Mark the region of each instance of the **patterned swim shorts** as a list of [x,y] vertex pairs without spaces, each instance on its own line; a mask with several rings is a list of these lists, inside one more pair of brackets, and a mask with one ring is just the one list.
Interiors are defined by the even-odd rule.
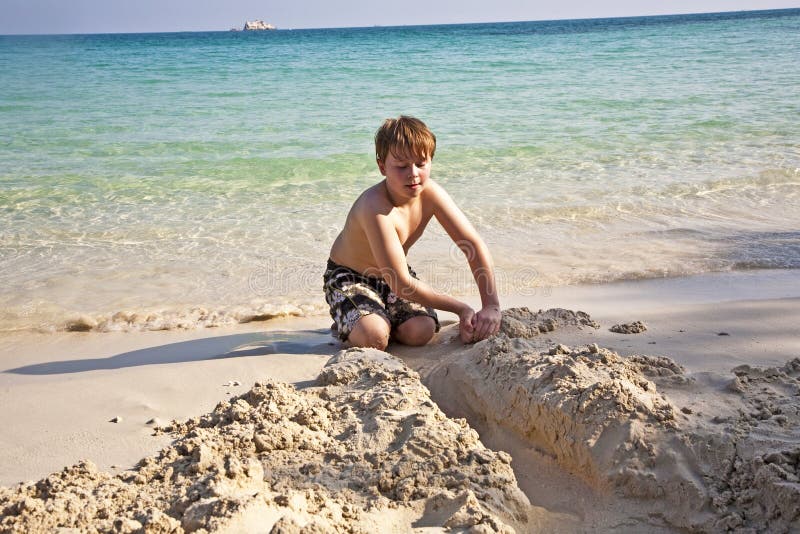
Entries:
[[[362,316],[374,313],[384,317],[390,325],[392,333],[404,321],[417,316],[428,316],[434,319],[437,333],[440,327],[436,312],[431,308],[401,298],[391,291],[390,287],[383,279],[367,276],[347,267],[339,265],[329,259],[324,276],[324,291],[326,300],[330,307],[330,314],[337,326],[339,339],[346,341],[356,323]],[[409,274],[416,279],[416,273],[409,267]]]

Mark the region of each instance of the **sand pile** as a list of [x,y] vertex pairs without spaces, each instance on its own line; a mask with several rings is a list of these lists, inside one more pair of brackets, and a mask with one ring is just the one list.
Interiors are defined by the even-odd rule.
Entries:
[[717,524],[730,528],[761,526],[773,532],[800,532],[800,358],[795,358],[781,367],[755,368],[745,365],[733,369],[734,378],[727,384],[727,389],[736,399],[733,410],[710,418],[717,426],[708,436],[708,447],[701,450],[699,456],[706,463],[709,485],[709,494],[714,510],[726,516]]
[[408,532],[414,527],[435,527],[474,532],[512,532],[541,528],[542,522],[517,486],[508,455],[487,450],[463,420],[448,419],[432,401],[416,373],[388,354],[376,351],[349,350],[334,357],[322,371],[315,386],[302,390],[277,382],[258,383],[245,394],[219,404],[212,413],[182,423],[174,422],[161,430],[174,433],[176,440],[156,456],[143,459],[134,469],[113,476],[85,461],[34,483],[0,489],[0,532],[41,532],[67,526],[85,531],[158,533],[219,531],[226,532]]
[[[480,429],[509,431],[553,459],[560,467],[579,475],[598,488],[608,488],[621,495],[651,502],[651,511],[674,526],[705,531],[733,528],[767,529],[774,532],[800,530],[800,485],[798,477],[800,408],[800,359],[775,369],[736,368],[733,380],[723,387],[715,389],[702,386],[669,358],[642,356],[624,357],[595,345],[572,348],[552,342],[559,331],[597,325],[585,314],[559,310],[535,313],[523,308],[505,312],[502,334],[467,349],[450,353],[424,378],[440,405],[450,416],[464,416]],[[715,413],[704,414],[673,398],[685,399],[709,398],[698,404],[715,408]]]
[[641,321],[635,321],[631,323],[623,323],[614,325],[609,329],[611,332],[623,334],[636,334],[641,333],[647,331],[646,325]]
[[599,328],[599,324],[592,320],[586,312],[555,308],[534,313],[525,307],[508,309],[503,311],[500,333],[510,338],[534,338],[541,334],[552,332],[557,329],[590,327],[595,329]]

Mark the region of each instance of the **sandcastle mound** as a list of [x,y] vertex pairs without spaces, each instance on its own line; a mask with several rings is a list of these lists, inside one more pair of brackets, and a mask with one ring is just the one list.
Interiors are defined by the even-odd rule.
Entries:
[[595,329],[599,328],[599,324],[592,320],[587,313],[580,311],[574,311],[558,308],[553,308],[545,311],[541,310],[535,313],[525,307],[508,309],[503,311],[500,333],[510,338],[532,338],[555,330],[571,327],[579,328],[587,326]]
[[[729,392],[739,397],[727,418],[716,421],[678,406],[670,398],[669,391],[703,393],[680,365],[665,357],[636,356],[624,357],[595,345],[572,348],[549,341],[545,350],[542,333],[555,338],[558,330],[597,325],[585,314],[560,310],[534,313],[524,308],[504,312],[502,334],[444,358],[425,380],[444,410],[452,416],[465,416],[478,428],[508,430],[553,459],[558,465],[599,488],[608,488],[624,496],[653,502],[653,512],[675,526],[706,532],[729,528],[766,528],[775,532],[797,530],[800,519],[798,468],[799,380],[800,359],[777,369],[738,368]],[[720,421],[729,423],[721,432]]]
[[63,527],[88,532],[136,532],[163,533],[221,531],[310,532],[408,532],[412,527],[437,527],[474,532],[512,532],[514,527],[527,530],[531,506],[517,486],[508,455],[487,450],[463,420],[448,419],[430,399],[417,374],[383,352],[351,350],[334,357],[323,370],[315,387],[299,390],[290,385],[274,382],[257,383],[249,392],[219,404],[212,413],[160,429],[175,434],[176,440],[156,456],[145,458],[133,469],[115,476],[99,470],[89,462],[82,462],[39,481],[0,490],[0,532],[43,532]]

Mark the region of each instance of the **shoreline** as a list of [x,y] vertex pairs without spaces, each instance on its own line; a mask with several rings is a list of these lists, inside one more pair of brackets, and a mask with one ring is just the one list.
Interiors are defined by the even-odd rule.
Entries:
[[[608,293],[617,298],[624,295],[628,306],[636,302],[646,302],[648,297],[642,295],[657,294],[660,303],[665,300],[679,303],[713,301],[725,292],[727,300],[739,300],[793,296],[796,292],[782,289],[800,278],[800,269],[747,269],[749,270],[719,271],[658,277],[622,279],[609,281],[521,288],[511,283],[510,289],[518,294],[504,292],[508,287],[498,284],[502,300],[510,302],[509,306],[526,306],[534,304],[544,308],[552,299],[565,300],[578,308],[585,303],[599,304]],[[327,307],[321,295],[306,295],[293,298],[280,297],[275,300],[243,304],[211,306],[207,305],[157,306],[119,310],[112,312],[75,312],[63,314],[63,320],[0,330],[0,340],[16,336],[85,332],[100,334],[206,330],[234,328],[256,328],[275,320],[327,316]],[[469,302],[474,306],[479,305],[476,295],[457,290],[449,292],[455,297]],[[432,276],[422,277],[435,287],[449,287],[448,281],[439,280],[435,271]],[[474,291],[474,284],[470,278],[466,287]],[[498,279],[504,278],[504,273],[498,272]],[[467,270],[464,276],[472,276]],[[431,267],[429,262],[422,267]]]

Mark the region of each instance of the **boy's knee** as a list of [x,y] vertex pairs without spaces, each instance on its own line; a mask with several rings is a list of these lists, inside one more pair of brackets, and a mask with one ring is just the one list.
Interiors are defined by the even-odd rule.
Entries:
[[404,322],[398,326],[396,334],[397,341],[407,345],[418,346],[427,344],[433,337],[435,333],[436,324],[433,318],[426,316],[416,316]]
[[349,335],[347,340],[351,346],[355,347],[370,348],[374,348],[380,350],[385,350],[388,344],[390,329],[389,325],[384,318],[376,314],[370,314],[361,317],[356,323]]

